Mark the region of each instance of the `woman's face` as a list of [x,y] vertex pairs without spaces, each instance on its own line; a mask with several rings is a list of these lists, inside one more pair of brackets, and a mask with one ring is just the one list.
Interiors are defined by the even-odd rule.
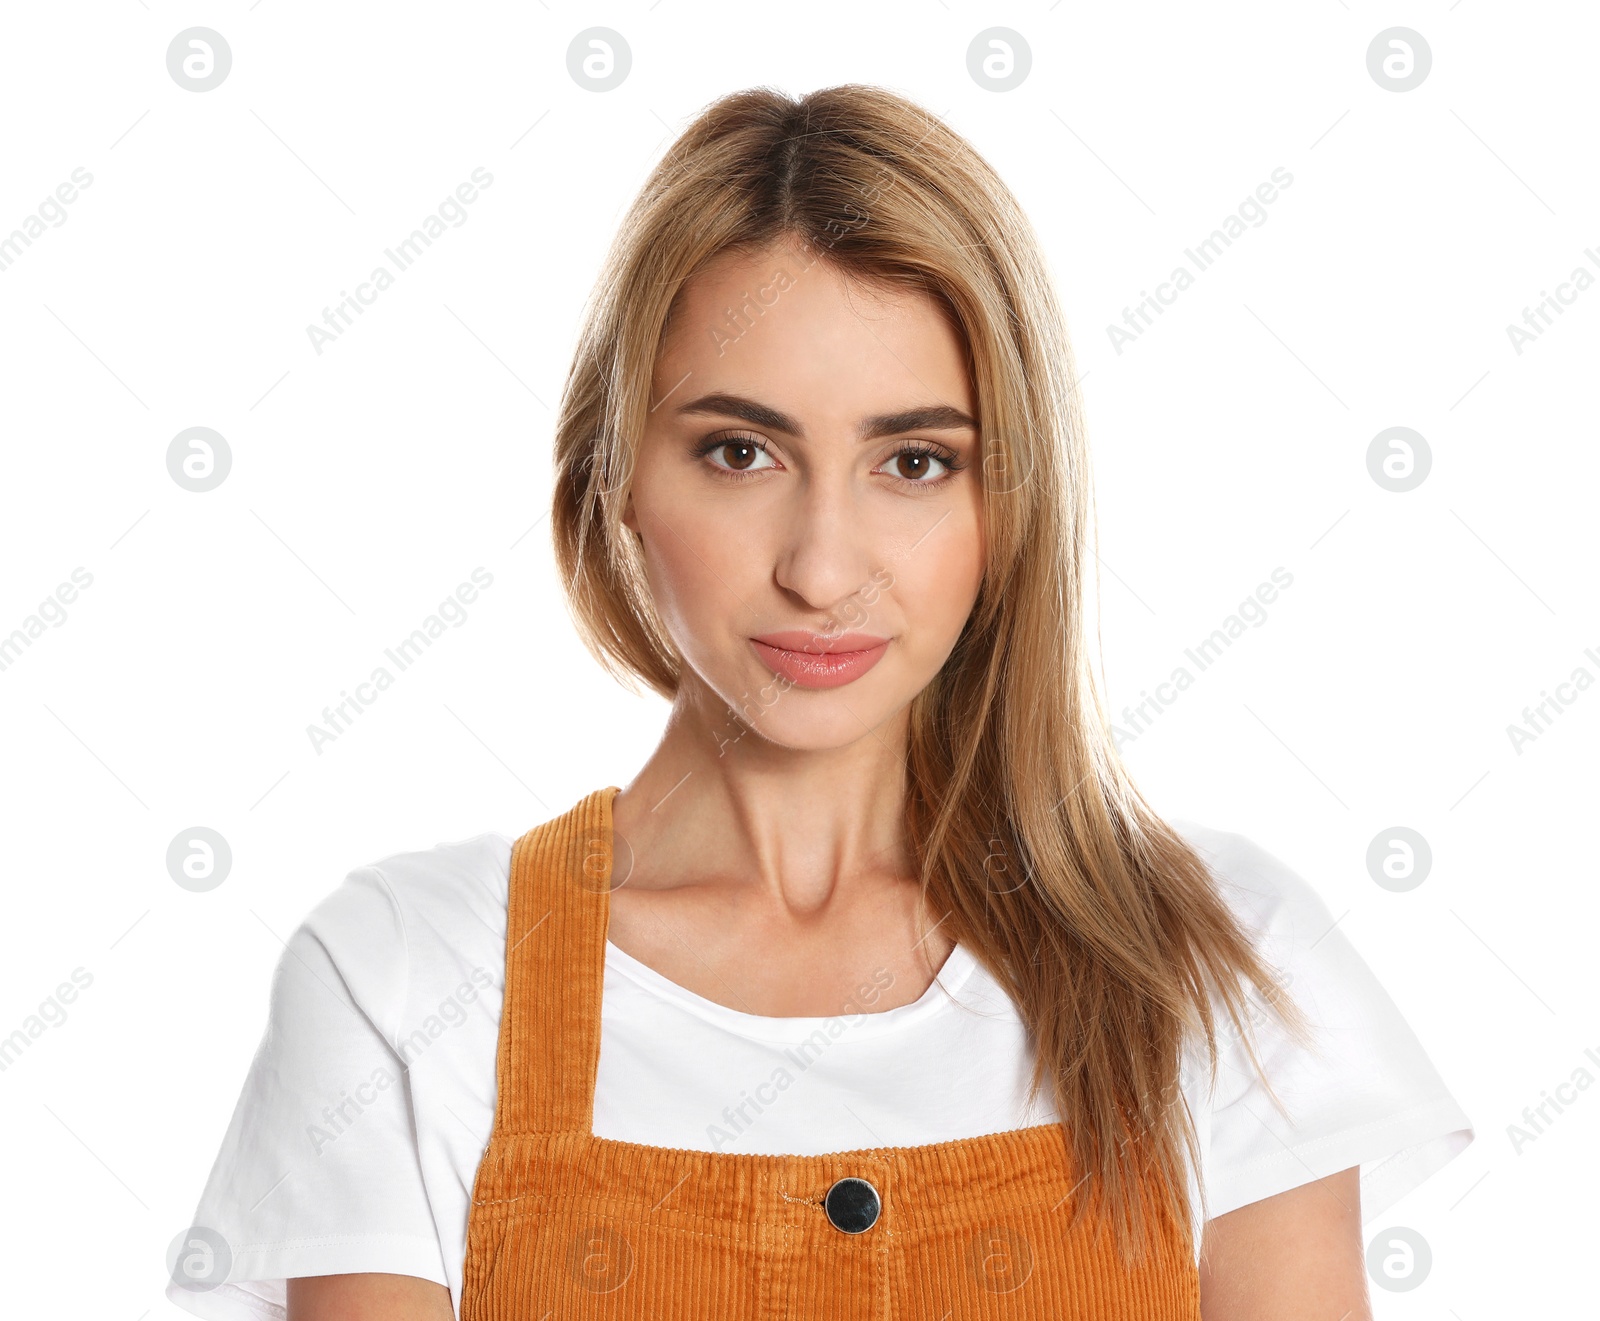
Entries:
[[819,749],[852,744],[900,713],[945,663],[975,602],[985,565],[976,405],[960,336],[926,294],[848,282],[830,264],[783,244],[757,257],[726,253],[688,284],[654,372],[649,414],[624,522],[639,534],[656,605],[688,667],[685,684],[701,683],[737,714],[726,737],[739,737],[741,722],[783,747]]

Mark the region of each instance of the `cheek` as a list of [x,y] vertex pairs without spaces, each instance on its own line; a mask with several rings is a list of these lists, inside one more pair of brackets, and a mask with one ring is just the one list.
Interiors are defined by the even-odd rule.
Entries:
[[640,520],[648,579],[658,610],[685,654],[693,649],[693,638],[711,634],[706,622],[726,615],[738,607],[754,562],[746,542],[707,518],[684,513],[682,505],[663,517],[650,506],[644,506]]
[[922,541],[914,555],[900,561],[888,590],[894,597],[896,611],[905,622],[912,651],[935,662],[934,669],[949,653],[967,620],[982,583],[983,545],[975,527],[961,525],[954,515],[938,533]]

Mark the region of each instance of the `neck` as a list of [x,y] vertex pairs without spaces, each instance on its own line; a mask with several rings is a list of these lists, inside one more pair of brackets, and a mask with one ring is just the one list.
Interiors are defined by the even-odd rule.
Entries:
[[[768,891],[779,908],[798,913],[825,908],[840,883],[908,878],[915,870],[904,835],[906,712],[901,712],[894,726],[867,731],[842,746],[799,748],[780,746],[759,733],[759,715],[747,722],[699,683],[687,683],[675,703],[660,745],[614,802],[615,828],[626,840],[637,870],[630,884],[670,886],[701,880],[737,881]],[[805,694],[780,693],[775,700],[805,700]]]

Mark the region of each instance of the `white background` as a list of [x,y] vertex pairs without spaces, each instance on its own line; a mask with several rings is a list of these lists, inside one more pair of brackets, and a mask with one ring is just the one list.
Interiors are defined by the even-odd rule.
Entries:
[[[1479,1130],[1476,1143],[1384,1218],[1424,1234],[1435,1261],[1419,1289],[1372,1292],[1378,1317],[1483,1318],[1593,1307],[1600,1086],[1583,1091],[1518,1152],[1507,1128],[1581,1070],[1600,1079],[1593,837],[1600,684],[1518,753],[1506,728],[1580,666],[1600,678],[1600,619],[1593,583],[1599,290],[1586,290],[1520,355],[1505,329],[1580,265],[1600,277],[1596,12],[1588,5],[1306,3],[1293,6],[885,3],[426,6],[118,3],[8,6],[0,49],[0,237],[21,225],[81,165],[94,180],[0,275],[3,436],[0,635],[11,632],[80,565],[94,581],[0,677],[8,874],[0,954],[0,1036],[19,1028],[80,967],[93,983],[0,1074],[8,1314],[177,1317],[162,1295],[167,1243],[188,1223],[260,1032],[280,942],[352,866],[489,829],[516,835],[600,785],[625,783],[654,744],[666,706],[619,690],[578,644],[555,579],[548,537],[551,426],[583,301],[621,212],[667,143],[708,100],[738,87],[877,82],[913,97],[968,137],[1012,186],[1045,242],[1079,358],[1096,461],[1105,672],[1115,710],[1152,688],[1280,565],[1294,585],[1125,752],[1160,809],[1249,834],[1312,881],[1407,1015]],[[306,729],[479,565],[494,576],[467,616],[319,755]],[[1106,330],[1281,165],[1294,184],[1141,338],[1118,353]],[[319,356],[305,331],[481,165],[494,177],[468,212]],[[168,842],[200,824],[227,838],[234,865],[218,889],[192,894],[167,875]],[[221,432],[233,456],[227,481],[196,495],[167,476],[169,442],[194,425]],[[1421,832],[1434,855],[1424,884],[1396,894],[1367,874],[1368,843],[1396,824]],[[1433,465],[1419,488],[1394,494],[1368,476],[1367,445],[1392,425],[1422,433]],[[567,72],[568,43],[595,24],[624,36],[633,70],[615,91],[582,89]],[[167,46],[195,24],[223,34],[234,63],[219,87],[197,94],[168,75]],[[1415,90],[1387,91],[1367,71],[1368,44],[1396,24],[1423,34],[1434,63]],[[1024,37],[1033,69],[1014,91],[989,91],[967,73],[968,44],[994,24]]]

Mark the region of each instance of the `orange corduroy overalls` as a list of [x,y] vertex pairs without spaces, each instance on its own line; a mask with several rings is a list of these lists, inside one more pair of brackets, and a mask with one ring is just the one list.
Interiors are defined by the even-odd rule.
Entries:
[[1170,1221],[1158,1220],[1152,1249],[1131,1269],[1118,1260],[1109,1225],[1088,1214],[1068,1233],[1065,1219],[1078,1186],[1060,1123],[911,1147],[884,1147],[816,1155],[725,1153],[658,1147],[595,1136],[592,1127],[613,852],[612,801],[619,789],[609,786],[523,835],[514,844],[510,876],[505,993],[498,1043],[496,1112],[491,1138],[477,1171],[469,1217],[460,1314],[463,1321],[968,1321],[1005,1318],[1045,1321],[1198,1321],[1198,1274],[1184,1239]]

